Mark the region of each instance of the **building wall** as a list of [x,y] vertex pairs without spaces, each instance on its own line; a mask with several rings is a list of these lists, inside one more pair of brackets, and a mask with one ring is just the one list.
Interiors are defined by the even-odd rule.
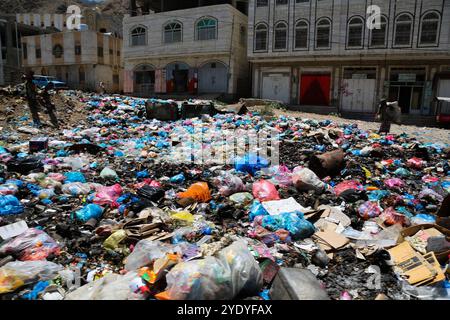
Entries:
[[[255,7],[256,0],[250,0],[249,17],[248,57],[252,64],[253,95],[260,98],[263,94],[263,75],[280,73],[290,78],[288,103],[297,104],[301,103],[302,75],[317,74],[329,74],[330,78],[329,98],[331,106],[341,107],[350,100],[348,97],[360,95],[360,104],[365,104],[363,98],[375,80],[375,93],[372,98],[372,106],[365,106],[365,111],[375,112],[377,100],[383,97],[393,96],[393,87],[402,85],[391,81],[391,77],[396,68],[403,68],[407,73],[417,68],[423,68],[425,75],[424,79],[416,80],[414,84],[405,84],[404,86],[421,86],[419,97],[421,110],[413,110],[422,114],[431,114],[433,110],[432,98],[443,70],[441,66],[450,64],[450,2],[442,0],[374,0],[369,2],[357,0],[312,0],[300,3],[294,0],[289,0],[287,5],[277,6],[274,0],[269,0],[269,7]],[[366,9],[369,4],[377,5],[381,8],[381,12],[387,19],[387,37],[385,46],[375,48],[370,45],[371,33],[365,22],[368,17]],[[438,40],[435,45],[424,46],[419,43],[421,20],[424,14],[431,11],[438,12],[441,18],[439,26]],[[395,18],[404,12],[410,13],[413,19],[412,45],[400,47],[394,44]],[[316,48],[316,22],[325,16],[331,20],[331,46],[325,49]],[[347,42],[348,34],[347,30],[348,20],[359,15],[364,21],[361,47],[350,47]],[[284,50],[274,50],[274,26],[279,21],[285,21],[288,25],[288,47]],[[309,25],[307,49],[294,49],[295,33],[295,23],[300,20],[307,21]],[[255,48],[255,36],[254,27],[261,22],[268,26],[268,49],[258,52]],[[375,79],[365,81],[354,79],[349,82],[353,84],[360,83],[360,87],[348,86],[349,81],[344,76],[351,67],[362,71],[372,68],[375,73]],[[344,108],[352,109],[345,104]]]
[[[239,83],[247,77],[246,40],[241,39],[240,33],[242,28],[246,39],[248,21],[246,16],[230,5],[226,4],[171,11],[167,13],[154,13],[138,16],[125,16],[123,23],[124,45],[125,87],[126,91],[133,92],[133,71],[139,66],[144,64],[154,69],[157,77],[165,73],[165,68],[172,63],[183,63],[189,65],[189,81],[193,80],[199,68],[208,62],[220,62],[228,67],[228,94],[235,94]],[[202,17],[211,17],[217,19],[217,39],[198,41],[196,37],[196,24]],[[166,24],[177,20],[182,26],[182,41],[174,43],[165,43],[163,31]],[[131,31],[138,26],[142,26],[147,30],[146,37],[146,46],[131,46]],[[156,85],[155,90],[159,89],[161,94],[166,92],[167,86]],[[156,82],[162,81],[159,78]]]
[[[109,92],[118,92],[122,90],[123,86],[122,79],[123,75],[122,48],[122,39],[92,31],[69,31],[57,33],[25,37],[22,38],[22,42],[27,46],[27,58],[23,57],[23,67],[32,69],[37,74],[44,74],[56,76],[67,82],[69,88],[80,89],[95,90],[99,82],[103,81],[106,87]],[[64,49],[61,57],[55,56],[55,51],[58,46]],[[113,74],[119,75],[119,83],[113,83]],[[85,76],[84,82],[80,82],[80,73],[84,72]],[[76,47],[81,46],[81,54],[76,54]],[[99,55],[99,48],[103,48],[103,55]],[[37,54],[39,49],[42,51],[40,59]]]

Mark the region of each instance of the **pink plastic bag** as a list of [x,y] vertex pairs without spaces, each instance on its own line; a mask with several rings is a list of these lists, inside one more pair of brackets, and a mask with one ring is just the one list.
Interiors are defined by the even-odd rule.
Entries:
[[60,173],[49,173],[47,177],[51,179],[59,182],[63,182],[66,178],[66,176]]
[[420,169],[424,166],[425,166],[425,161],[419,158],[415,157],[413,157],[407,161],[407,166],[411,168]]
[[397,178],[392,178],[390,179],[386,179],[384,182],[387,187],[393,189],[399,189],[403,187],[404,186],[404,182],[401,179]]
[[121,195],[123,191],[122,187],[118,184],[108,187],[100,187],[98,188],[93,200],[93,203],[100,205],[109,205],[112,207],[119,207],[118,203],[116,201]]
[[376,201],[368,201],[364,203],[358,208],[358,213],[360,217],[366,220],[377,217],[382,213],[382,209]]
[[60,248],[53,238],[43,231],[38,229],[30,228],[18,236],[4,243],[0,248],[0,255],[7,255],[12,254],[17,255],[21,261],[27,261],[44,260],[51,254],[59,254]]
[[151,187],[161,187],[161,183],[159,181],[150,179],[149,178],[145,178],[142,182],[138,183],[137,183],[133,185],[134,189],[140,189],[145,186],[147,185]]
[[408,218],[404,215],[395,211],[396,210],[392,207],[388,207],[390,208],[385,209],[381,215],[380,214],[380,218],[384,221],[385,224],[389,225],[400,224],[403,226],[408,226],[410,223]]
[[353,180],[347,180],[349,181],[344,181],[340,183],[334,187],[334,191],[337,196],[339,196],[345,191],[350,189],[357,190],[361,190],[364,188],[363,187],[359,181]]
[[422,177],[422,181],[426,183],[435,183],[439,181],[440,179],[437,177],[435,177],[430,175],[426,175]]
[[289,168],[283,165],[276,165],[278,166],[274,166],[269,169],[269,173],[273,175],[271,181],[275,184],[281,187],[288,187],[292,185],[293,184],[292,179],[292,173],[289,169]]
[[253,184],[252,191],[253,189],[253,196],[261,202],[266,201],[279,200],[280,198],[277,190],[275,186],[270,182],[266,180],[259,180]]

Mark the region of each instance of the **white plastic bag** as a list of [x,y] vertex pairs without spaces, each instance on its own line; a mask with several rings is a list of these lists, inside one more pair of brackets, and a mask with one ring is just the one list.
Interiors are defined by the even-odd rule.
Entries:
[[58,271],[62,270],[63,266],[44,260],[38,261],[18,261],[10,262],[0,268],[0,294],[11,292],[25,285],[35,282],[49,280],[56,276]]

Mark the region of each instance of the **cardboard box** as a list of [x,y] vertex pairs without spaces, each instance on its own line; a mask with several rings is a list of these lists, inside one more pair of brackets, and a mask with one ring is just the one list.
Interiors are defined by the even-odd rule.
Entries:
[[[431,236],[439,234],[432,230],[433,228],[446,236],[447,241],[450,241],[450,230],[435,224],[422,224],[403,229],[400,234],[398,241],[398,243],[403,243],[405,237],[411,236],[415,235],[418,231],[422,230],[426,230],[428,229],[427,233]],[[435,252],[435,255],[438,261],[442,264],[446,263],[450,254],[450,250],[447,250],[443,252]]]
[[425,255],[424,256],[414,250],[409,243],[405,241],[395,247],[388,250],[396,267],[400,269],[402,274],[411,285],[420,286],[420,285],[431,284],[445,280],[445,276],[438,263],[435,256],[432,252]]

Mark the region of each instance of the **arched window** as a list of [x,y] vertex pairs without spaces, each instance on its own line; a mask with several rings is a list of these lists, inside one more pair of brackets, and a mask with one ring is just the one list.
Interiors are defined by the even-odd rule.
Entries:
[[274,49],[277,50],[283,50],[287,48],[287,24],[284,22],[280,22],[275,25],[274,32]]
[[210,40],[217,39],[217,20],[212,18],[202,18],[197,24],[197,40]]
[[371,30],[370,45],[372,47],[384,47],[386,46],[387,32],[387,21],[386,17],[382,16],[380,16],[380,27],[381,28],[377,29],[376,28]]
[[331,25],[330,21],[326,18],[319,19],[316,25],[316,48],[329,48],[330,46],[330,39]]
[[145,27],[139,26],[131,30],[131,46],[139,46],[146,45],[147,43],[147,31]]
[[405,13],[398,16],[395,22],[395,33],[394,44],[400,46],[408,46],[411,44],[412,36],[412,18],[410,15]]
[[170,43],[181,42],[182,40],[182,27],[181,23],[175,22],[173,22],[166,25],[165,24],[164,31],[164,42],[166,43]]
[[304,49],[308,47],[308,38],[309,30],[308,23],[305,21],[300,21],[296,23],[295,32],[295,46],[294,44],[295,49]]
[[347,38],[347,46],[350,47],[362,47],[362,42],[364,26],[364,22],[362,18],[358,17],[353,17],[355,18],[350,19],[348,23]]
[[429,12],[431,13],[426,13],[423,17],[421,22],[420,43],[421,44],[429,45],[436,44],[438,39],[438,34],[440,22],[440,15],[435,12]]
[[255,28],[255,51],[263,51],[267,50],[267,46],[268,30],[267,26],[264,24],[258,24]]

